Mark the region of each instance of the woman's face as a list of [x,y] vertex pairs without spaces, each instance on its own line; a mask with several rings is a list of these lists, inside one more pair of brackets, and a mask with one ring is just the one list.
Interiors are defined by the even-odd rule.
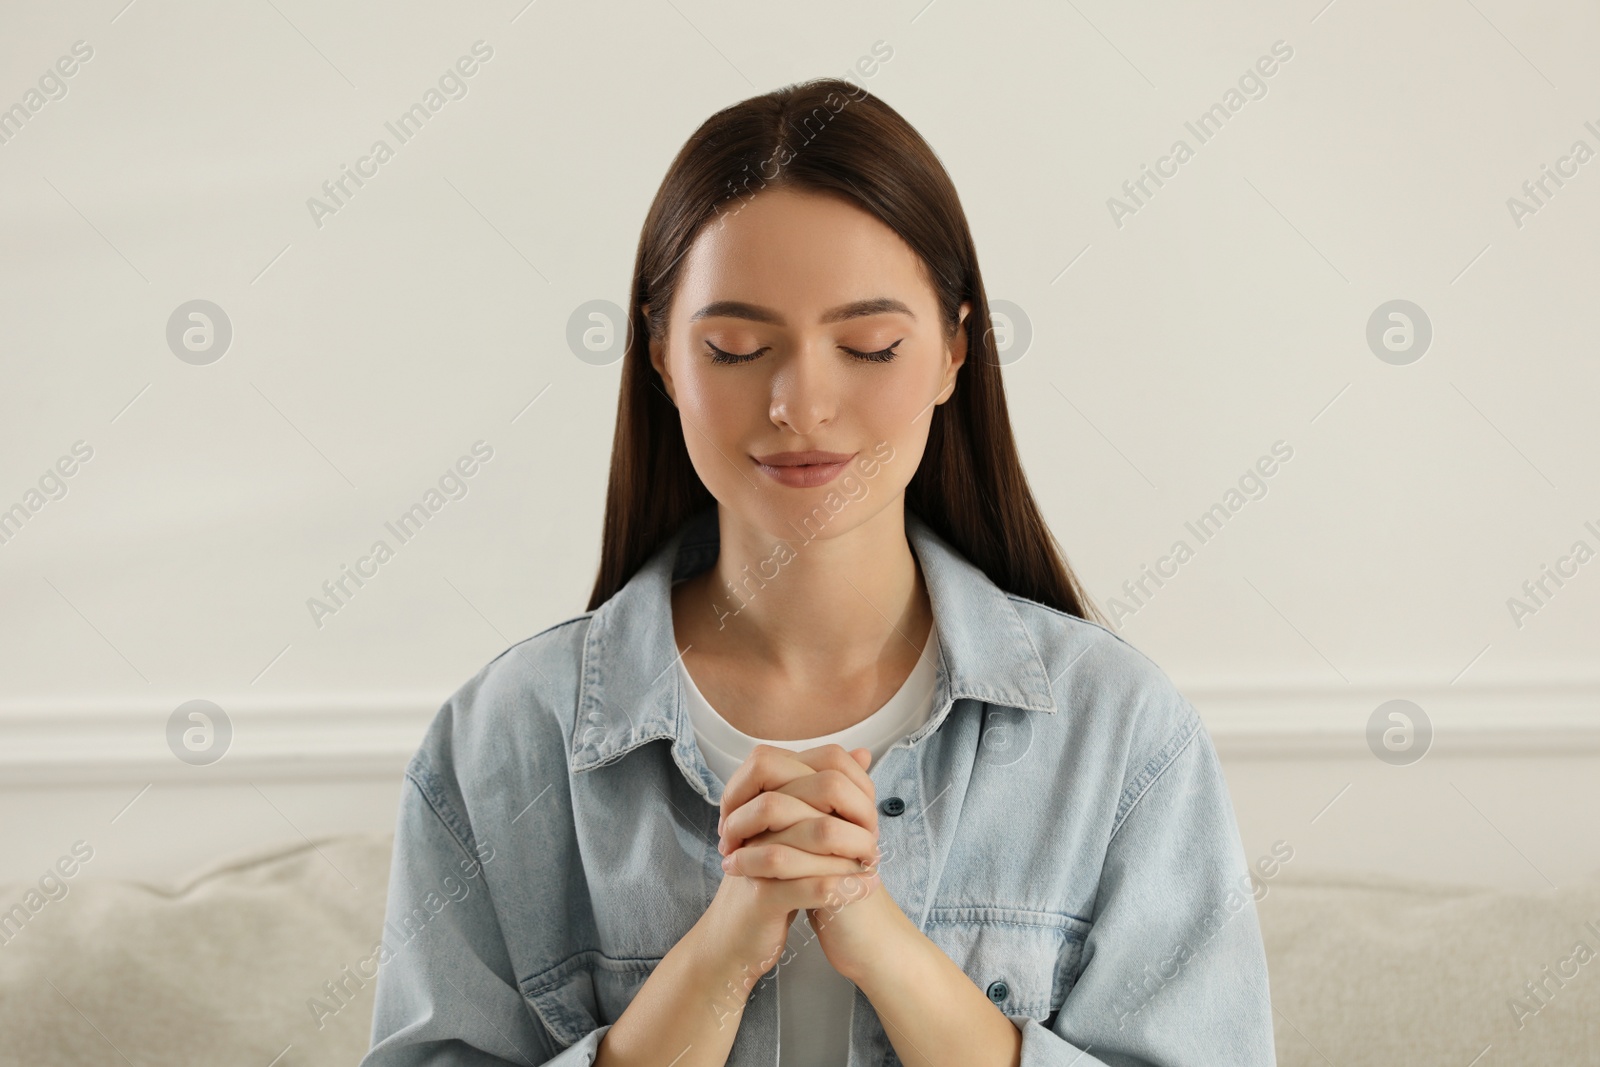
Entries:
[[[722,507],[776,538],[792,539],[843,533],[899,498],[922,458],[934,407],[948,399],[966,354],[965,329],[945,338],[933,290],[915,253],[893,230],[843,197],[777,188],[763,191],[705,227],[685,257],[664,343],[651,342],[651,359],[680,414],[688,452],[701,479]],[[808,451],[832,452],[839,463],[792,465],[815,457],[780,455]],[[963,323],[971,308],[968,301],[959,308]]]

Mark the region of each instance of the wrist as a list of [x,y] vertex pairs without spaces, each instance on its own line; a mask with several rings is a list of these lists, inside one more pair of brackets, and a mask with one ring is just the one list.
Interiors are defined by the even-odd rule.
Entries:
[[759,979],[777,960],[776,956],[764,966],[746,959],[717,938],[714,928],[703,922],[696,925],[674,948],[687,951],[687,967],[695,976],[695,986],[706,991],[718,1016],[732,1015],[736,1019]]
[[864,958],[840,970],[841,974],[862,990],[870,998],[886,982],[903,981],[905,973],[919,965],[921,952],[932,944],[890,897],[885,887],[879,884],[868,899],[850,904],[849,908],[874,909],[876,913],[872,920],[874,946],[871,952],[861,954]]

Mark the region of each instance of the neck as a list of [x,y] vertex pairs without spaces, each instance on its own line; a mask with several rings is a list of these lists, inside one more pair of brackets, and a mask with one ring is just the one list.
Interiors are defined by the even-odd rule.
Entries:
[[719,555],[714,566],[694,579],[687,610],[707,613],[693,629],[720,654],[765,661],[783,674],[799,677],[852,675],[885,659],[915,659],[929,633],[933,617],[924,579],[906,536],[903,496],[844,533],[807,538],[803,527],[787,538],[778,538],[718,505]]

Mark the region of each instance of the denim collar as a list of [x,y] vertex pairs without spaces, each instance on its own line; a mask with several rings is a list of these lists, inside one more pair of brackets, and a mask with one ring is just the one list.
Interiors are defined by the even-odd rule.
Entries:
[[[673,640],[670,591],[673,580],[689,577],[709,567],[717,557],[720,539],[715,504],[693,515],[617,592],[593,612],[584,643],[580,693],[569,761],[573,773],[607,764],[650,739],[673,739],[676,758],[687,773],[692,762],[684,753],[692,737],[675,667],[680,653]],[[1058,710],[1044,662],[1009,595],[908,508],[905,514],[907,537],[927,584],[941,643],[934,716],[910,738],[911,744],[939,726],[955,701],[965,698],[1018,709],[1054,713]],[[719,792],[704,772],[699,775],[711,795]]]

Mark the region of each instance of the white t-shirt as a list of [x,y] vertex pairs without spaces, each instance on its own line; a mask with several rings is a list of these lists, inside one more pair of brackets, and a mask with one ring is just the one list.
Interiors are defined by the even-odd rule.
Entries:
[[[758,738],[740,732],[709,705],[693,681],[681,657],[678,661],[694,735],[708,766],[725,784],[759,742],[798,751],[836,742],[848,750],[864,747],[871,751],[871,766],[875,766],[893,743],[921,726],[932,714],[937,674],[937,627],[935,623],[915,667],[897,692],[878,710],[854,726],[826,735],[807,739],[773,740]],[[792,923],[777,975],[780,1029],[780,1061],[787,1067],[836,1067],[848,1058],[849,1030],[852,1021],[855,986],[832,967],[810,927],[805,909],[800,909]]]

